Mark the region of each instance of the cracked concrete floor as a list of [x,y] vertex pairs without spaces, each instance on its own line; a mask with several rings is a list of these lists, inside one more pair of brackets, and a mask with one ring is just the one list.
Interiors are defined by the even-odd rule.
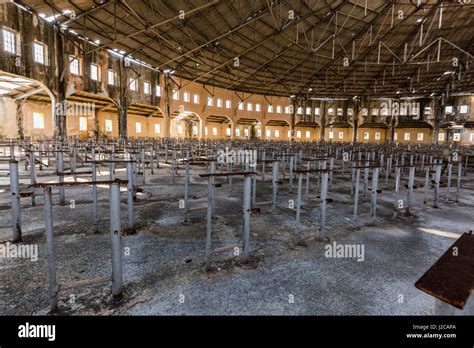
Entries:
[[[414,216],[393,218],[393,181],[386,184],[384,175],[379,180],[382,191],[378,196],[377,218],[373,220],[368,216],[370,201],[361,199],[358,218],[352,218],[353,204],[350,195],[350,177],[336,177],[328,195],[334,200],[328,207],[327,224],[327,239],[318,238],[319,214],[314,179],[309,197],[303,195],[302,230],[305,246],[294,245],[295,212],[281,208],[271,213],[269,204],[259,204],[260,211],[251,215],[250,240],[251,259],[246,264],[230,249],[213,256],[213,271],[203,272],[206,227],[205,210],[192,211],[189,224],[184,224],[179,202],[183,195],[183,178],[178,176],[173,184],[169,168],[163,167],[153,175],[147,175],[147,185],[141,185],[152,197],[140,196],[136,205],[137,234],[123,237],[124,298],[117,303],[110,298],[110,282],[61,292],[59,298],[59,314],[66,315],[227,315],[414,315],[434,314],[434,299],[414,287],[414,283],[447,249],[461,233],[474,229],[474,173],[462,178],[462,192],[459,204],[446,201],[443,187],[439,209],[432,208],[431,195],[427,205],[423,205],[423,188],[415,189]],[[54,224],[58,279],[60,283],[109,275],[111,271],[108,205],[108,189],[99,187],[100,233],[92,233],[91,189],[75,188],[66,190],[66,199],[75,199],[75,208],[58,205],[58,195],[54,194]],[[22,199],[23,244],[39,244],[39,258],[36,263],[26,259],[0,259],[0,315],[38,315],[48,313],[47,276],[42,197],[37,197],[37,206],[31,207],[29,198]],[[213,248],[242,241],[242,179],[234,179],[231,193],[224,179],[217,179],[224,184],[216,189],[216,218],[213,222]],[[359,262],[354,258],[326,258],[325,245],[332,243],[364,245],[364,261]],[[207,183],[197,175],[206,169],[193,167],[190,189],[191,206],[206,205]],[[0,186],[1,224],[7,225],[10,220],[8,186]],[[257,203],[271,201],[271,182],[268,174],[265,183],[257,181]],[[290,199],[296,200],[296,188],[291,194],[286,183],[279,188],[278,206],[287,207]],[[122,226],[126,224],[125,195],[122,196]],[[10,230],[3,227],[0,231],[0,240],[8,239]],[[459,314],[473,314],[472,299],[467,309]],[[55,179],[46,175],[38,179],[46,181]],[[407,201],[404,187],[400,196]],[[422,185],[423,177],[417,177],[416,181]],[[123,177],[123,172],[119,171],[116,176]],[[0,184],[6,185],[4,178]]]

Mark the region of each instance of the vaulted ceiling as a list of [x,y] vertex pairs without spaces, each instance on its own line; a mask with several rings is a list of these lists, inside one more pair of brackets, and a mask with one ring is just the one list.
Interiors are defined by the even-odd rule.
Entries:
[[240,91],[271,95],[298,95],[307,97],[336,96],[431,94],[449,91],[474,92],[472,69],[474,54],[474,5],[468,0],[452,1],[430,0],[391,1],[375,0],[208,0],[111,0],[107,1],[75,0],[60,1],[38,0],[15,1],[46,17],[57,16],[51,21],[92,40],[100,40],[99,48],[115,49],[164,71],[174,70],[173,74],[197,82]]

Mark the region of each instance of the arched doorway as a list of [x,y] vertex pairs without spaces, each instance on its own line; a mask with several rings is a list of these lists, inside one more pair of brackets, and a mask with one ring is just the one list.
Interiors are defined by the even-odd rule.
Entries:
[[44,84],[39,81],[27,78],[22,76],[0,71],[0,103],[2,104],[0,108],[0,136],[13,139],[26,137],[32,139],[39,139],[53,137],[55,132],[55,98],[53,94]]
[[233,122],[229,117],[221,115],[209,115],[205,121],[206,126],[205,131],[205,138],[210,139],[229,139],[233,138]]

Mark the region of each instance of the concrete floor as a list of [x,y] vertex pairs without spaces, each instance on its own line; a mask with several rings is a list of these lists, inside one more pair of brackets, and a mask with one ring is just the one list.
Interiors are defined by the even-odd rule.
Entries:
[[[305,246],[294,245],[295,213],[285,209],[269,212],[270,205],[258,205],[261,211],[251,215],[250,241],[251,259],[245,264],[229,250],[213,257],[214,271],[203,272],[206,225],[205,210],[193,211],[190,224],[183,224],[183,214],[178,207],[183,191],[182,176],[172,183],[169,167],[162,167],[156,174],[147,178],[147,185],[137,184],[153,195],[149,198],[140,195],[136,208],[136,220],[139,227],[139,234],[123,237],[123,246],[129,248],[130,256],[124,256],[124,298],[119,302],[111,301],[110,282],[63,292],[59,296],[60,314],[67,315],[111,314],[156,315],[218,315],[223,314],[266,315],[422,315],[434,313],[434,298],[416,289],[413,284],[447,249],[461,233],[474,229],[474,172],[463,178],[460,203],[446,202],[443,187],[439,209],[432,208],[432,189],[428,204],[423,206],[423,187],[415,190],[414,216],[393,218],[393,181],[389,182],[390,190],[386,189],[385,176],[378,178],[382,191],[378,196],[378,217],[373,221],[368,215],[370,200],[360,205],[358,218],[352,218],[353,205],[350,195],[350,176],[335,179],[328,196],[334,200],[328,207],[327,239],[318,238],[319,214],[316,193],[303,201],[302,226]],[[99,189],[100,201],[101,233],[92,233],[91,189],[66,189],[66,200],[74,199],[76,207],[54,205],[55,239],[59,282],[91,278],[110,274],[111,268],[108,223],[108,188]],[[22,199],[24,244],[39,244],[38,262],[23,259],[0,259],[0,315],[33,315],[46,314],[48,310],[47,280],[42,197],[38,197],[36,207],[31,207],[29,198]],[[226,184],[216,189],[216,219],[213,226],[213,247],[240,242],[242,233],[242,179],[235,179],[232,194]],[[325,245],[334,241],[339,244],[364,244],[366,257],[362,263],[353,258],[325,258]],[[190,190],[191,206],[206,204],[207,182],[196,175],[207,170],[194,167]],[[10,220],[8,186],[0,186],[0,219],[5,226]],[[270,174],[265,183],[257,182],[257,202],[271,201]],[[296,200],[296,189],[290,194],[286,182],[279,190],[279,206],[287,206],[290,199]],[[0,232],[0,240],[7,240],[11,231],[4,227]],[[458,314],[474,314],[472,298],[467,309]],[[126,223],[125,195],[123,196],[122,223]],[[55,180],[52,176],[39,176],[39,181]],[[8,185],[7,178],[0,178],[0,185]],[[407,201],[404,187],[400,196]],[[423,177],[417,177],[417,183],[423,184]]]

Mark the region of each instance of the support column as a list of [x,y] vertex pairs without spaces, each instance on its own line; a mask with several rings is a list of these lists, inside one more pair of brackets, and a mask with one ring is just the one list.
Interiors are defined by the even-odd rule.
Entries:
[[204,140],[205,138],[205,129],[206,123],[205,119],[202,119],[200,122],[200,126],[199,124],[200,130],[199,135],[199,139]]
[[55,124],[54,133],[54,137],[60,141],[66,140],[67,132],[66,126],[67,106],[66,93],[68,73],[66,71],[69,65],[69,55],[65,53],[64,36],[56,29],[55,32],[56,49],[55,49],[58,75],[57,80],[57,89],[54,93],[55,101],[56,105],[53,106],[54,114],[54,120]]

